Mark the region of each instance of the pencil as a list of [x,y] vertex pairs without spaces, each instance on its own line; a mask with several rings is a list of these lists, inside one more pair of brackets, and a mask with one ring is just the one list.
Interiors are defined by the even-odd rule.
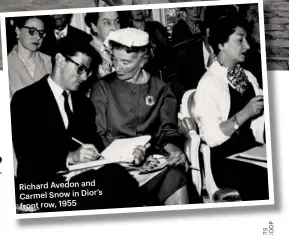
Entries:
[[85,144],[75,138],[73,136],[72,139],[73,140],[79,144],[83,146]]
[[[72,136],[72,140],[73,140],[82,146],[84,145],[84,143],[73,137]],[[104,159],[104,156],[103,156],[99,153],[96,154],[101,158],[99,159]]]

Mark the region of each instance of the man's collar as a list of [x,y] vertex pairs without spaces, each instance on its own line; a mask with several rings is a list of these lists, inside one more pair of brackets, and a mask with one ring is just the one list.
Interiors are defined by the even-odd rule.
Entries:
[[64,29],[60,30],[56,29],[54,30],[54,34],[57,36],[58,33],[61,33],[62,37],[61,38],[65,37],[66,36],[67,36],[68,29],[68,25],[66,25]]
[[[48,76],[47,80],[50,87],[55,97],[55,98],[60,99],[58,98],[62,97],[62,94],[64,90],[50,77],[52,76]],[[68,94],[71,92],[67,92]]]

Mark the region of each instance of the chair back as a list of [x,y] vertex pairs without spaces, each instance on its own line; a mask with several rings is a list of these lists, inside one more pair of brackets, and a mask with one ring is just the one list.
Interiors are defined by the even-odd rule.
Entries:
[[196,187],[198,194],[201,195],[202,185],[202,171],[200,167],[200,161],[199,163],[200,157],[199,158],[200,150],[200,146],[201,140],[198,134],[198,127],[195,121],[194,111],[195,105],[194,96],[196,90],[188,90],[183,96],[179,116],[178,114],[180,125],[186,133],[186,138],[184,150],[191,164],[191,168],[192,178],[193,183]]

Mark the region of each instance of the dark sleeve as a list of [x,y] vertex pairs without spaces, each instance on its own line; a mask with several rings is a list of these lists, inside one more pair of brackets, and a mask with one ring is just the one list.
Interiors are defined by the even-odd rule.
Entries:
[[159,44],[164,47],[168,46],[168,35],[169,37],[167,29],[160,23],[158,22],[154,22],[155,26],[155,38],[158,44]]
[[182,145],[179,133],[178,134],[177,114],[178,110],[176,97],[174,95],[168,85],[166,88],[162,105],[160,109],[160,122],[159,131],[157,135],[159,139],[158,140],[158,146],[162,148],[163,147],[167,144],[169,143],[174,144],[180,147],[180,149]]
[[35,99],[28,98],[27,92],[25,93],[20,91],[13,95],[11,102],[11,112],[12,132],[13,148],[18,162],[17,175],[18,179],[34,182],[40,180],[47,179],[52,180],[58,170],[66,170],[66,160],[68,153],[68,148],[62,147],[66,145],[65,141],[60,142],[57,135],[57,137],[52,136],[44,131],[43,125],[48,125],[41,122],[41,110],[37,105],[37,101],[34,101]]
[[95,109],[95,122],[97,130],[97,132],[101,137],[105,146],[106,146],[110,143],[109,142],[106,138],[107,132],[107,119],[106,115],[107,115],[108,102],[108,98],[106,94],[105,89],[101,81],[99,79],[93,86],[91,91],[91,95],[90,98]]
[[[104,147],[104,145],[101,136],[99,135],[95,120],[96,114],[95,109],[91,101],[86,96],[85,98],[84,96],[86,105],[84,106],[85,108],[85,110],[83,110],[83,118],[84,116],[85,120],[83,120],[82,128],[84,129],[82,133],[82,139],[85,139],[85,142],[88,143],[94,144],[97,149],[99,152],[103,151]],[[84,112],[88,113],[86,114],[88,115],[84,115]]]
[[182,21],[178,21],[180,22],[177,22],[174,26],[172,30],[172,45],[175,45],[185,40],[184,37],[185,39],[184,35],[186,30],[183,26]]

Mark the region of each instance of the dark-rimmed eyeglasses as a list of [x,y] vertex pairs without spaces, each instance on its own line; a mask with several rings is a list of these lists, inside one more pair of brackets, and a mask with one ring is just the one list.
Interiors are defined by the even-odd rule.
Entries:
[[63,55],[67,60],[73,63],[78,67],[77,72],[80,75],[86,72],[86,75],[89,76],[91,75],[92,71],[91,69],[86,67],[85,65],[81,65],[76,62],[68,56],[67,55]]
[[22,27],[28,29],[29,34],[32,36],[36,35],[38,33],[41,38],[44,38],[46,36],[46,32],[43,30],[39,30],[33,27],[24,26]]

